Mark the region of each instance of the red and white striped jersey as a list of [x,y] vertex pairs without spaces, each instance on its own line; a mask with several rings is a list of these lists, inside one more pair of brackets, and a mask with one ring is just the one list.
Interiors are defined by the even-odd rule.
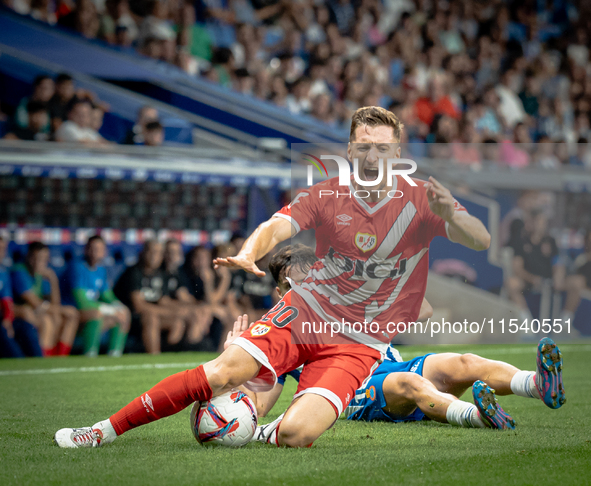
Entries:
[[[306,301],[319,316],[329,322],[378,322],[380,332],[349,337],[381,350],[397,332],[387,332],[389,322],[398,323],[415,322],[418,316],[427,285],[429,243],[436,236],[447,236],[447,223],[430,210],[423,180],[414,179],[416,188],[398,176],[393,198],[387,197],[376,203],[367,203],[362,197],[355,197],[355,188],[338,186],[338,178],[334,177],[300,192],[291,203],[273,215],[288,219],[297,231],[316,229],[316,255],[321,260],[314,265],[301,285],[292,285],[293,290]],[[455,210],[466,211],[456,200]],[[362,190],[357,195],[367,195]]]

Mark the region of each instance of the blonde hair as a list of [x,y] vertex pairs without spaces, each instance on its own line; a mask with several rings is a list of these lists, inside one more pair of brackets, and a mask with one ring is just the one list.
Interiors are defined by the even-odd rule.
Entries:
[[350,134],[350,141],[354,141],[356,129],[360,126],[366,125],[371,127],[382,126],[388,126],[392,128],[395,140],[400,143],[402,131],[404,127],[403,123],[398,118],[394,113],[378,106],[369,106],[367,107],[362,107],[356,110],[352,117],[352,120]]

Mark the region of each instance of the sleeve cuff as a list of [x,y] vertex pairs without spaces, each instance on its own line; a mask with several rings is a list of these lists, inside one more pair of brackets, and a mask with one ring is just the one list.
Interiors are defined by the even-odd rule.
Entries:
[[301,230],[299,225],[291,216],[278,212],[273,215],[273,217],[279,217],[288,220],[292,225],[296,231],[296,234],[300,232]]

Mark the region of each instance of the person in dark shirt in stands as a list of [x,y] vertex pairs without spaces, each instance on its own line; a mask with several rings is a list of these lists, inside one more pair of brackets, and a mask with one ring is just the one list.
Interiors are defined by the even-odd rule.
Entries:
[[144,143],[144,130],[147,124],[154,121],[158,121],[159,114],[156,108],[146,105],[141,108],[138,112],[136,123],[134,125],[127,133],[123,143],[131,145],[139,145]]
[[163,245],[156,240],[146,242],[140,256],[139,262],[135,265],[126,269],[117,282],[114,287],[115,296],[125,305],[132,310],[133,315],[130,335],[137,335],[141,333],[142,340],[147,352],[153,354],[159,354],[161,350],[161,331],[168,331],[167,344],[172,345],[179,344],[184,334],[185,324],[175,305],[167,296],[167,285],[166,276],[161,267],[163,259]]
[[520,243],[516,240],[514,249],[513,266],[513,275],[507,279],[505,283],[509,298],[522,309],[521,319],[531,320],[532,317],[523,294],[525,292],[535,290],[541,290],[545,280],[553,280],[553,288],[560,291],[563,287],[562,280],[562,267],[558,260],[558,248],[554,239],[548,233],[548,219],[544,213],[540,212],[533,215],[531,224],[532,228]]
[[48,140],[48,135],[43,131],[48,122],[47,108],[45,103],[37,101],[29,101],[27,105],[28,123],[27,128],[22,128],[16,123],[10,132],[5,135],[4,139],[13,140],[42,141]]
[[55,93],[48,103],[47,109],[49,113],[51,124],[51,129],[53,133],[58,129],[62,122],[67,119],[68,109],[69,104],[76,96],[73,78],[69,74],[61,73],[55,78]]
[[162,301],[169,303],[175,307],[180,317],[184,320],[187,330],[187,339],[190,344],[195,344],[201,341],[208,330],[211,321],[205,308],[205,303],[199,301],[195,296],[190,293],[188,289],[191,285],[191,281],[186,274],[185,269],[181,265],[183,262],[183,253],[181,243],[175,239],[169,239],[165,245],[162,269],[165,273],[166,281],[166,287]]
[[[221,322],[225,329],[229,328],[231,316],[227,306],[223,303],[227,296],[231,280],[230,272],[223,270],[219,274],[212,266],[212,254],[206,247],[198,246],[188,252],[184,268],[188,279],[189,291],[197,301],[202,303],[201,314],[203,329],[202,333],[208,333],[215,317]],[[197,334],[188,338],[189,342],[198,338]],[[222,336],[226,335],[222,331]]]
[[[247,272],[243,270],[239,270],[233,273],[231,289],[236,295],[238,304],[241,308],[241,314],[248,314],[249,322],[254,322],[261,318],[276,303],[275,292],[275,282],[270,272],[266,272],[265,277],[259,277]],[[258,268],[267,268],[272,256],[271,252],[257,263]]]

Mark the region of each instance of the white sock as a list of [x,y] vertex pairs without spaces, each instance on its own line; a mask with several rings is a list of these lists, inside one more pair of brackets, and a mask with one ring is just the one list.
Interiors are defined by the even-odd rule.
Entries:
[[103,444],[107,444],[112,442],[118,437],[109,419],[102,421],[97,423],[92,426],[92,430],[97,429],[101,430],[102,434],[103,434],[102,441]]
[[531,398],[540,398],[539,393],[535,384],[535,377],[536,373],[532,371],[518,371],[513,377],[510,384],[510,388],[514,394],[519,396]]
[[454,400],[449,406],[446,413],[446,417],[449,424],[469,428],[485,428],[486,426],[480,417],[477,407],[473,404],[459,400]]

